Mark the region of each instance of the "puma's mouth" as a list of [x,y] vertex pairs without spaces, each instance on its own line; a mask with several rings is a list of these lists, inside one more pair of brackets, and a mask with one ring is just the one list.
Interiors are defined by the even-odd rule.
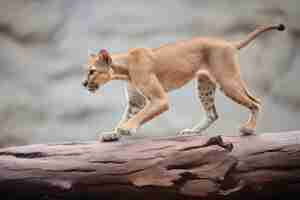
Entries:
[[87,87],[88,91],[92,92],[92,93],[96,91],[99,87],[98,85],[88,85]]
[[98,84],[90,83],[86,80],[82,82],[82,85],[89,91],[93,93],[94,92],[99,88],[99,85]]

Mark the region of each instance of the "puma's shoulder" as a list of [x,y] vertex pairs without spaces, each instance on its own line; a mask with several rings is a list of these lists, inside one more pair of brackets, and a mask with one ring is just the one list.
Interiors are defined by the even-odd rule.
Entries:
[[152,51],[152,49],[148,48],[133,48],[135,49],[130,49],[129,52],[129,62],[132,63],[141,63],[149,61],[149,59],[153,58]]

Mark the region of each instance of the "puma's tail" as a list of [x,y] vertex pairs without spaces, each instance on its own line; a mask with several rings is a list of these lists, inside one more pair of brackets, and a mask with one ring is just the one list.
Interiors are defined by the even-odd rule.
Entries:
[[246,39],[238,42],[234,43],[235,47],[239,50],[246,46],[259,35],[264,32],[271,30],[285,31],[285,25],[281,24],[278,25],[274,25],[264,26],[259,27],[248,35]]

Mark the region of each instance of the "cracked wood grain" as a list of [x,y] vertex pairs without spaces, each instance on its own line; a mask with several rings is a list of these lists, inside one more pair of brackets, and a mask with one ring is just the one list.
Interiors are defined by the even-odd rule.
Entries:
[[231,200],[264,199],[285,198],[289,195],[300,195],[300,131],[280,133],[267,133],[255,136],[243,137],[226,137],[190,136],[146,139],[131,141],[123,141],[112,143],[89,142],[81,143],[42,144],[0,149],[0,189],[1,199],[56,199],[144,199],[177,199],[198,199],[226,199]]

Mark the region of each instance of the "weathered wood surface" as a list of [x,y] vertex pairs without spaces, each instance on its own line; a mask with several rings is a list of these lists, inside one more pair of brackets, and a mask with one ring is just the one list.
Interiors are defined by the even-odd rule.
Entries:
[[133,140],[125,139],[119,142],[111,143],[90,142],[84,143],[43,144],[0,149],[0,188],[1,200],[10,199],[78,199],[116,200],[137,199],[141,200],[196,199],[226,199],[230,200],[241,199],[245,200],[270,199],[286,199],[290,195],[294,195],[295,199],[300,196],[300,131],[293,132],[267,133],[256,136],[238,137],[222,137],[227,148],[231,142],[235,146],[231,152],[213,143],[221,142],[218,137],[211,139],[206,136],[189,136],[149,139]]

